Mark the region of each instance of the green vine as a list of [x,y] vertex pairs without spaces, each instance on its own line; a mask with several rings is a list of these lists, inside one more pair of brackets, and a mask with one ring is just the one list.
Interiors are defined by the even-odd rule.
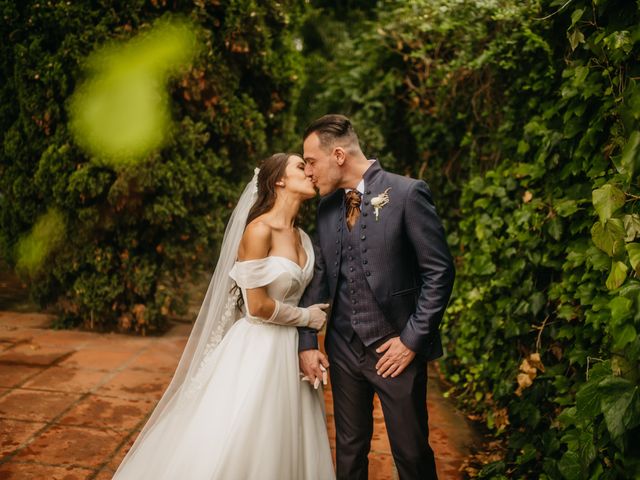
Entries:
[[[169,317],[184,313],[186,285],[211,271],[226,222],[239,190],[263,156],[277,149],[287,149],[295,134],[291,129],[300,73],[300,55],[295,46],[291,25],[305,7],[298,1],[264,2],[237,0],[226,2],[174,2],[137,0],[109,6],[87,2],[17,2],[0,0],[0,70],[3,80],[0,90],[0,130],[3,134],[0,155],[0,255],[24,274],[34,297],[44,306],[52,306],[62,313],[60,326],[84,325],[94,329],[130,331],[141,334],[163,331]],[[68,103],[76,87],[90,72],[85,60],[90,53],[107,43],[125,41],[151,28],[157,20],[178,15],[187,18],[200,28],[200,56],[168,86],[175,128],[164,137],[163,148],[151,153],[137,165],[110,166],[80,150],[69,131]]]
[[376,9],[356,8],[346,17],[369,19],[351,24],[339,43],[319,46],[334,53],[321,80],[326,92],[311,108],[344,111],[353,117],[369,152],[379,153],[384,165],[426,179],[431,186],[456,259],[458,272],[453,299],[442,327],[448,348],[442,366],[459,402],[473,417],[482,420],[504,447],[499,459],[478,468],[475,473],[485,478],[580,479],[638,478],[640,470],[640,401],[639,382],[640,328],[640,212],[638,175],[640,165],[640,6],[635,2],[597,0],[500,2],[484,1],[382,1]]

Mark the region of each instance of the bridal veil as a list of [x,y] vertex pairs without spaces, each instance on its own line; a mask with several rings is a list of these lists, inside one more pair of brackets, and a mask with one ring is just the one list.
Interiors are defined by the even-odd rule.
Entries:
[[180,400],[194,395],[202,388],[201,379],[206,357],[219,343],[238,317],[236,305],[239,293],[239,288],[231,292],[234,283],[229,274],[236,260],[237,253],[250,210],[257,198],[257,176],[260,169],[256,168],[252,179],[244,189],[226,227],[219,258],[197,317],[173,377],[169,385],[136,440],[119,466],[118,471],[131,459],[148,434],[161,418],[170,414],[173,408],[182,404]]

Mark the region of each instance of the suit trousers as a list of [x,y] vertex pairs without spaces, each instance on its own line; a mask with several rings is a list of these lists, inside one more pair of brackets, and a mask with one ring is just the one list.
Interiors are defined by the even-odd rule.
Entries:
[[338,480],[366,480],[368,476],[368,458],[373,430],[373,397],[375,392],[380,399],[395,464],[401,480],[437,480],[434,455],[428,441],[428,420],[426,404],[427,372],[427,361],[417,356],[397,378],[384,378],[376,373],[375,365],[383,355],[374,350],[389,337],[379,341],[368,347],[363,344],[356,333],[349,342],[333,328],[328,328],[325,344],[330,363],[330,376],[333,396],[336,431],[336,471]]

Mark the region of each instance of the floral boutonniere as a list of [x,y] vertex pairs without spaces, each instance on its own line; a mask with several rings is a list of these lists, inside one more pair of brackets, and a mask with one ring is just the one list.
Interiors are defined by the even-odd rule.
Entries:
[[383,192],[377,196],[371,199],[371,205],[373,206],[375,215],[376,221],[378,221],[380,209],[389,203],[390,200],[388,192],[391,190],[391,186]]

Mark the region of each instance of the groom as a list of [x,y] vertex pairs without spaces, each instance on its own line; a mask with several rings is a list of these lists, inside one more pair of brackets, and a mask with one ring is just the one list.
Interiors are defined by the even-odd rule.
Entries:
[[[341,115],[325,115],[311,124],[304,133],[304,158],[307,163],[306,170],[322,196],[317,211],[316,265],[313,279],[301,301],[301,306],[330,301],[332,306],[324,344],[331,364],[331,378],[336,428],[337,478],[347,480],[366,479],[368,474],[368,456],[373,428],[373,397],[376,392],[380,398],[395,463],[402,480],[437,479],[433,452],[428,443],[428,427],[426,406],[427,362],[441,356],[443,352],[438,328],[451,293],[454,277],[454,266],[429,189],[425,182],[385,172],[377,160],[368,160],[361,150],[358,139],[348,118]],[[316,330],[300,329],[299,352],[301,369],[312,382],[323,377],[321,366],[329,367],[327,359],[318,349]]]

